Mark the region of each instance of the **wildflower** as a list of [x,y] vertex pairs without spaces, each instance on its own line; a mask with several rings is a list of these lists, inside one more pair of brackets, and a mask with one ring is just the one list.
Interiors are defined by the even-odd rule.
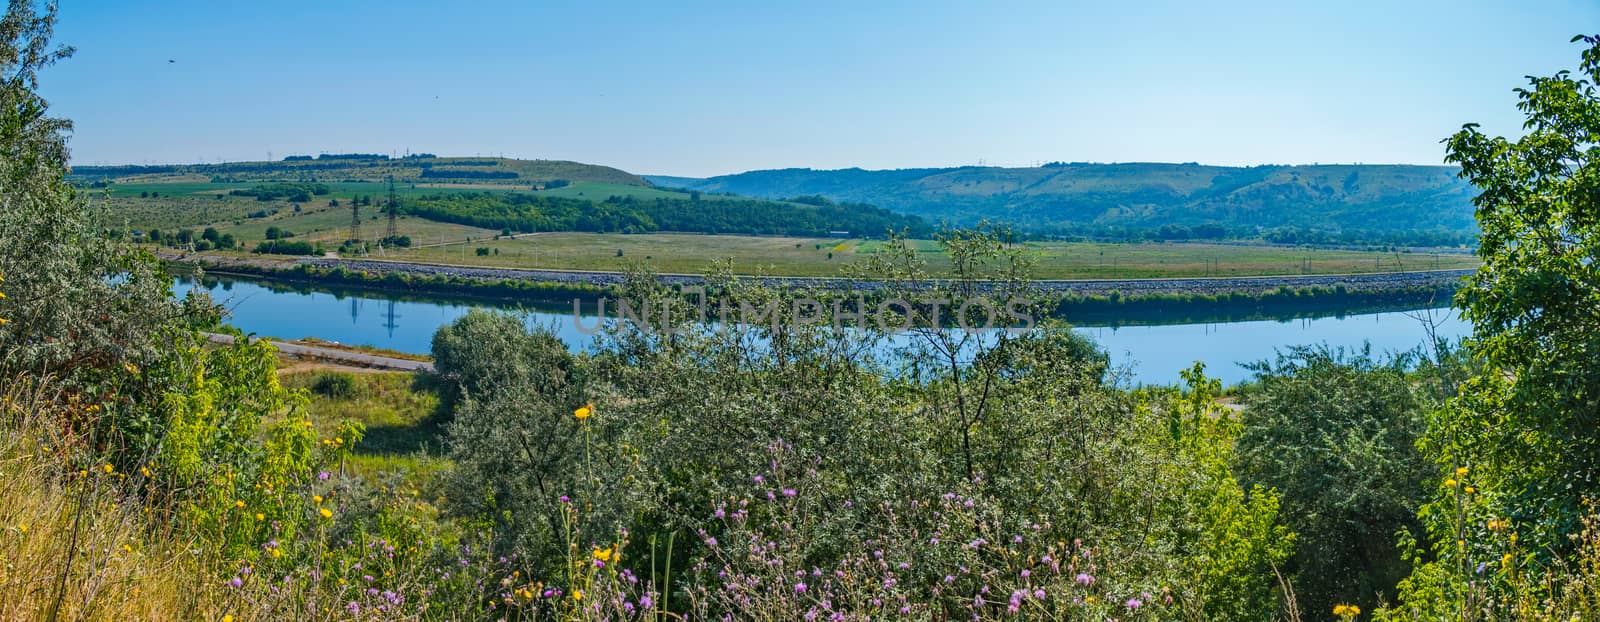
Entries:
[[1464,477],[1469,471],[1468,467],[1462,466],[1455,469],[1455,476],[1458,478]]
[[1085,573],[1080,573],[1075,577],[1075,581],[1080,584],[1086,586],[1092,585],[1095,580],[1093,576]]
[[256,513],[254,516],[257,521],[263,521],[264,519],[264,514],[262,513]]
[[104,472],[109,474],[114,472],[114,467],[110,464],[106,464],[102,467]]
[[1455,487],[1457,484],[1457,480],[1453,479],[1448,479],[1443,483],[1447,487]]
[[321,508],[318,513],[325,519],[331,519],[333,515],[331,511],[325,508]]
[[1335,606],[1333,610],[1334,615],[1348,618],[1352,618],[1359,615],[1361,611],[1358,606],[1341,604]]
[[594,559],[602,562],[611,560],[613,553],[613,547],[608,547],[604,549],[597,548],[594,549],[593,554]]
[[583,597],[583,591],[580,589],[575,589],[572,595],[573,600],[577,601],[581,601]]
[[322,503],[324,499],[321,495],[314,495],[313,497],[313,501],[318,504]]
[[1473,494],[1477,492],[1476,488],[1471,486],[1467,486],[1464,490],[1467,494]]
[[233,616],[225,614],[221,619],[221,622],[233,622]]
[[241,578],[236,576],[231,579],[228,583],[229,586],[236,588],[241,587],[243,582]]
[[329,471],[320,471],[317,475],[317,480],[325,481],[329,479],[330,475]]
[[1143,602],[1136,598],[1131,598],[1125,602],[1125,606],[1129,609],[1137,609],[1142,606]]
[[246,505],[244,501],[240,500],[239,500],[235,502],[235,507],[240,508],[244,508]]
[[593,414],[594,408],[592,402],[576,409],[575,408],[574,414],[575,418],[581,421],[586,419]]

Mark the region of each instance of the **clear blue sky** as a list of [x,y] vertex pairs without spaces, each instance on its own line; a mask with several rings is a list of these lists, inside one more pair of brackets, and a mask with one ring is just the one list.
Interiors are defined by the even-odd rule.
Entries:
[[75,164],[255,160],[292,154],[423,151],[446,155],[499,154],[603,163],[634,172],[699,176],[777,167],[889,168],[975,164],[1028,165],[1038,161],[1194,161],[1217,164],[1342,162],[1440,163],[1440,139],[1470,120],[1502,134],[1519,131],[1512,90],[1527,75],[1576,66],[1579,48],[1567,40],[1580,31],[1600,31],[1600,4],[1591,1],[1503,2],[1235,2],[1208,8],[1193,2],[832,2],[450,2],[428,1],[144,2],[63,0],[58,36],[79,54],[45,74],[43,89],[57,113],[75,120]]

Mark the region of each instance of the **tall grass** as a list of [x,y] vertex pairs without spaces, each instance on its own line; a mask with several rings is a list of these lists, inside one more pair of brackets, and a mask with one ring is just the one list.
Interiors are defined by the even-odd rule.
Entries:
[[99,464],[73,464],[72,434],[58,425],[67,403],[42,383],[17,381],[0,392],[0,500],[0,558],[0,620],[177,620],[215,609],[202,579],[205,552],[151,531],[143,503],[125,493],[127,476]]

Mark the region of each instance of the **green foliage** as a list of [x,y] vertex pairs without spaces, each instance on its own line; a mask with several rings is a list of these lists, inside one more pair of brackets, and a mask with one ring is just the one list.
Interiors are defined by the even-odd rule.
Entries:
[[302,241],[273,240],[269,239],[258,244],[252,252],[262,254],[299,255],[304,256],[321,254],[320,245]]
[[352,374],[339,372],[324,372],[316,375],[310,386],[312,392],[322,396],[340,399],[348,399],[359,397],[361,388]]
[[1440,452],[1473,467],[1504,495],[1502,511],[1523,526],[1531,543],[1560,550],[1570,548],[1566,536],[1577,531],[1583,499],[1600,497],[1600,433],[1594,424],[1595,401],[1600,392],[1600,298],[1600,221],[1594,197],[1600,196],[1600,161],[1592,150],[1600,125],[1600,97],[1594,92],[1600,77],[1600,39],[1582,38],[1587,47],[1578,73],[1530,78],[1529,87],[1518,90],[1518,108],[1526,114],[1528,134],[1517,140],[1485,136],[1471,123],[1448,140],[1448,160],[1462,165],[1462,175],[1482,191],[1475,201],[1483,234],[1479,253],[1485,262],[1457,299],[1474,328],[1473,348],[1490,369],[1465,389],[1452,437],[1436,439]]
[[643,200],[630,196],[614,196],[598,201],[552,197],[540,194],[462,193],[420,196],[402,206],[403,212],[436,221],[520,232],[563,231],[642,233],[656,231],[782,235],[823,235],[832,230],[844,229],[869,238],[904,229],[924,235],[930,230],[920,219],[898,215],[865,205],[838,205],[806,206],[755,199],[731,199],[706,203],[672,195]]
[[290,202],[301,203],[309,202],[313,196],[323,196],[329,194],[330,190],[326,184],[296,183],[279,183],[258,185],[247,189],[236,189],[231,191],[230,195],[252,197],[259,201],[285,200]]
[[1425,404],[1412,387],[1416,381],[1407,372],[1412,359],[1402,355],[1380,363],[1365,349],[1351,353],[1319,347],[1298,347],[1279,353],[1276,360],[1254,363],[1254,381],[1244,395],[1243,429],[1238,441],[1238,470],[1243,481],[1279,490],[1285,523],[1299,535],[1301,544],[1288,570],[1299,601],[1308,611],[1321,612],[1343,602],[1371,610],[1395,597],[1394,585],[1410,571],[1395,543],[1398,531],[1419,532],[1417,513],[1428,492],[1429,460],[1415,447],[1425,428]]

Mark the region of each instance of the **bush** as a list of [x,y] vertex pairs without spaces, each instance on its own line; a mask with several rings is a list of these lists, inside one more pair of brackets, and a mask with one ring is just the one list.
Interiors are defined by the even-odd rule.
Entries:
[[297,241],[269,240],[258,244],[253,251],[255,253],[289,255],[298,255],[303,256],[321,254],[320,248],[308,242]]
[[331,398],[342,399],[352,399],[361,396],[361,388],[353,375],[346,373],[332,372],[318,373],[311,385],[311,390],[316,394]]

